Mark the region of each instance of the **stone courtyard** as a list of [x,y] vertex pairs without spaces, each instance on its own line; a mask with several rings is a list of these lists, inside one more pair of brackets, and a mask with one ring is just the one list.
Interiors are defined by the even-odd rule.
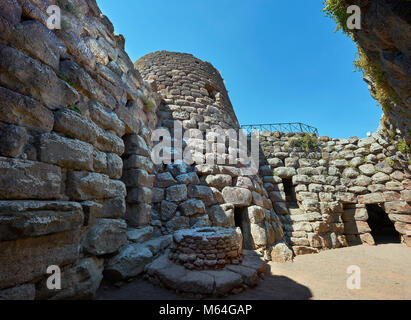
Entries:
[[[319,270],[342,265],[344,259],[359,259],[376,279],[371,263],[382,263],[378,270],[388,273],[388,261],[398,261],[402,273],[411,255],[411,120],[410,48],[395,35],[411,35],[411,21],[405,22],[402,11],[381,0],[381,12],[390,18],[385,26],[390,31],[381,35],[378,28],[372,28],[376,13],[374,5],[361,1],[369,22],[366,30],[359,32],[357,41],[376,59],[383,59],[386,75],[401,101],[396,108],[385,110],[377,131],[364,138],[352,137],[345,139],[331,138],[304,130],[276,131],[258,130],[258,163],[243,161],[255,134],[239,135],[241,127],[220,73],[211,64],[186,53],[162,51],[151,53],[133,63],[125,51],[125,38],[114,33],[114,26],[93,0],[4,0],[0,5],[0,299],[91,299],[95,297],[118,298],[137,297],[135,291],[153,284],[149,291],[165,297],[205,298],[235,296],[261,299],[267,297],[288,299],[313,297],[308,287],[320,276],[305,273],[318,262]],[[326,289],[314,285],[314,296],[321,298],[385,298],[373,288],[363,296],[333,296],[330,282]],[[62,8],[64,28],[52,31],[47,28],[47,7],[57,4]],[[390,281],[386,282],[387,293],[402,299],[410,298],[410,274],[406,273],[399,281],[400,291],[394,290]],[[49,290],[46,285],[48,266],[58,266],[62,273],[62,290]],[[154,156],[158,142],[167,145],[161,156],[170,155],[172,161],[157,162]],[[395,60],[381,51],[388,45],[403,58]],[[286,288],[283,295],[271,294],[277,284]],[[104,292],[114,284],[124,286],[120,291]],[[370,92],[374,94],[373,84],[368,81]],[[157,137],[159,131],[170,134]]]

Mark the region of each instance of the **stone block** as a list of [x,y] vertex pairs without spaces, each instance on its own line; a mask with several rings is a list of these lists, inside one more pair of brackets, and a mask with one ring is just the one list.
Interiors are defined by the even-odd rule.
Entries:
[[51,131],[54,124],[54,117],[52,111],[48,109],[36,101],[35,100],[2,87],[0,87],[0,121],[32,129],[37,129],[45,131]]
[[56,166],[33,161],[5,158],[0,156],[0,198],[5,199],[40,199],[45,200],[58,198],[60,193],[61,183],[62,177],[60,168]]
[[19,200],[17,201],[0,201],[0,241],[8,241],[26,237],[34,237],[72,230],[79,229],[83,226],[83,212],[80,204],[72,202],[43,201]]
[[127,239],[126,235],[127,225],[124,220],[104,219],[98,219],[93,225],[87,233],[87,235],[83,245],[85,251],[91,254],[99,256],[116,252],[119,248],[127,243]]
[[118,281],[137,276],[143,272],[146,265],[150,263],[153,259],[153,255],[151,251],[145,246],[141,244],[131,244],[122,248],[118,254],[109,260],[106,266],[104,271],[104,275],[109,279],[113,281]]
[[56,134],[43,134],[40,139],[40,160],[43,162],[53,164],[62,167],[77,170],[93,170],[93,146],[82,141],[65,138]]
[[239,207],[244,206],[248,206],[251,204],[252,198],[252,194],[250,190],[242,188],[232,187],[225,187],[222,192],[225,202],[230,203],[234,205]]
[[120,196],[126,197],[126,188],[123,182],[116,180],[112,180],[107,176],[102,174],[78,171],[72,171],[67,174],[66,194],[72,199],[77,201],[81,201],[101,199],[108,199]]
[[2,268],[0,275],[0,288],[15,286],[19,284],[26,283],[45,275],[49,265],[57,265],[61,266],[78,260],[79,254],[81,232],[77,231],[72,232],[70,231],[51,235],[32,238],[21,239],[13,241],[6,241],[0,242],[0,264]]
[[146,226],[150,223],[152,214],[152,209],[151,205],[143,203],[138,203],[140,204],[127,204],[126,215],[126,219],[129,226],[134,227],[142,227]]

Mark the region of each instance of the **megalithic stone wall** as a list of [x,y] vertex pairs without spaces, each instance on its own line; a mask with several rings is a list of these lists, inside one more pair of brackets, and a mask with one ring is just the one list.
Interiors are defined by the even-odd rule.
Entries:
[[[0,3],[0,297],[5,299],[18,298],[46,298],[91,297],[99,286],[103,275],[105,257],[115,253],[128,242],[126,235],[127,225],[124,216],[126,209],[125,198],[129,188],[122,182],[124,160],[127,168],[142,167],[131,158],[136,153],[139,161],[150,167],[149,154],[140,145],[150,144],[150,130],[156,127],[155,111],[159,98],[143,80],[124,50],[124,37],[115,35],[113,25],[100,11],[94,0],[49,0],[7,0]],[[51,291],[46,288],[47,267],[55,264],[62,269],[62,291]],[[62,30],[49,30],[46,25],[48,6],[57,4],[62,8]],[[129,145],[134,140],[144,141],[137,147]],[[128,181],[127,173],[123,180]]]
[[[295,254],[315,253],[323,250],[361,243],[375,244],[367,221],[368,219],[367,204],[377,204],[384,210],[400,235],[403,243],[411,247],[411,175],[409,163],[411,159],[410,154],[399,151],[400,135],[390,137],[382,125],[371,137],[360,139],[353,137],[346,139],[336,139],[300,134],[273,132],[262,132],[260,140],[264,155],[261,159],[260,174],[263,178],[265,188],[268,192],[284,228],[286,237]],[[307,149],[308,141],[312,141],[311,147]]]

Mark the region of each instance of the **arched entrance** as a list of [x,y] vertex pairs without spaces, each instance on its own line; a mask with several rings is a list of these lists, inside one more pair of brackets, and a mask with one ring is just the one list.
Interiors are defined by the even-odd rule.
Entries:
[[373,237],[376,244],[391,243],[401,243],[400,235],[396,230],[393,223],[389,218],[388,214],[383,210],[383,208],[376,204],[368,204],[366,206],[369,218],[368,219],[368,224],[371,229],[371,234]]

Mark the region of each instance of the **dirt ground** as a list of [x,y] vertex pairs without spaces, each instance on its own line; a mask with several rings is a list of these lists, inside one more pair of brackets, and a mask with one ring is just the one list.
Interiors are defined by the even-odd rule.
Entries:
[[[365,299],[369,300],[388,299],[411,299],[411,249],[399,244],[383,244],[376,246],[358,246],[326,251],[319,254],[299,256],[295,258],[294,262],[285,264],[269,263],[269,271],[265,279],[260,281],[258,287],[247,290],[240,294],[230,296],[224,299],[243,300],[277,300],[290,299],[303,300],[307,299],[330,300],[341,299],[345,300],[356,299],[360,300]],[[121,288],[102,288],[99,293],[97,299],[122,300],[173,300],[182,298],[173,292],[154,286],[143,280],[137,280]],[[351,274],[347,274],[347,268],[352,265],[358,266],[361,271],[361,289],[348,290],[346,283]]]

